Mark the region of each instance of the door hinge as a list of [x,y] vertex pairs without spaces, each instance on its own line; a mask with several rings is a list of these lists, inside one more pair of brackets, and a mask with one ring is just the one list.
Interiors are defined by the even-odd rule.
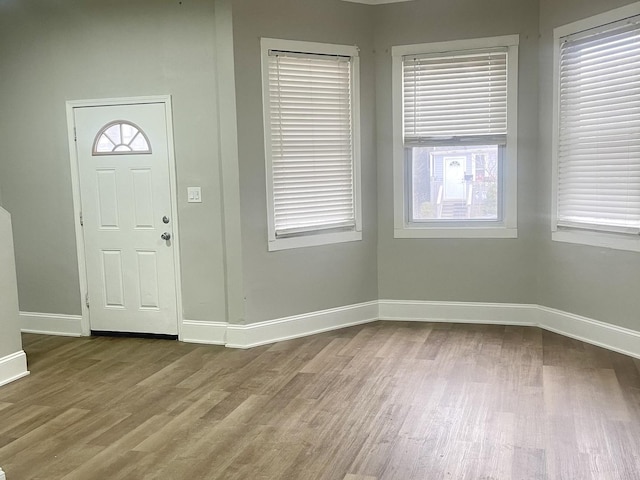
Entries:
[[84,226],[83,215],[83,214],[81,211],[79,215],[80,225],[83,226]]
[[89,296],[88,291],[85,295],[85,300],[87,309],[88,308],[90,308]]
[[74,141],[77,142],[77,130],[75,126],[74,129]]

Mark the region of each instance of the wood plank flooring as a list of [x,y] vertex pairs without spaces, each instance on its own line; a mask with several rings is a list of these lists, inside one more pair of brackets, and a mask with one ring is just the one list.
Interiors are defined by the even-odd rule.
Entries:
[[339,480],[514,479],[640,479],[640,361],[535,328],[492,326],[379,322],[243,351],[162,340],[115,338],[72,338],[23,335],[31,375],[0,389],[0,463],[8,480],[171,479],[335,479]]

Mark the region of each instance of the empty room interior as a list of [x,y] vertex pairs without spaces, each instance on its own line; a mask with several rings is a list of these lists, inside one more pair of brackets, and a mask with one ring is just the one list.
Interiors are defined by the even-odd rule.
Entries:
[[640,3],[613,0],[0,0],[0,480],[99,479],[334,479],[338,480],[483,479],[639,479],[640,471]]

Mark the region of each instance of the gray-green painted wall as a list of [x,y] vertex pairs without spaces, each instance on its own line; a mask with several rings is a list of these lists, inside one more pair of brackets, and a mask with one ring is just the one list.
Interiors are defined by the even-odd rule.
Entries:
[[[4,205],[13,215],[21,311],[80,315],[81,303],[75,241],[65,106],[66,100],[170,94],[173,99],[182,263],[184,314],[187,319],[225,321],[225,296],[219,165],[217,151],[215,103],[215,37],[213,0],[144,0],[128,1],[68,0],[57,2],[22,0],[0,2],[0,143],[3,149],[0,164],[0,183]],[[186,186],[202,185],[203,204],[186,204]]]
[[[249,323],[373,300],[377,299],[376,178],[374,127],[375,108],[372,10],[367,6],[333,0],[236,0],[233,4],[233,16],[242,220],[244,280],[246,301],[246,318]],[[267,233],[264,140],[262,109],[260,37],[355,45],[360,47],[363,231],[363,241],[271,252],[267,252]]]
[[555,242],[551,241],[550,219],[551,209],[551,161],[553,61],[552,41],[554,28],[634,2],[619,0],[540,0],[540,30],[541,34],[539,55],[540,63],[539,79],[540,89],[540,172],[538,180],[538,209],[541,215],[538,249],[538,288],[540,304],[640,331],[640,253]]
[[[550,241],[551,36],[553,27],[629,3],[622,0],[420,0],[374,7],[331,0],[234,0],[233,18],[239,149],[243,276],[234,296],[246,299],[244,321],[248,323],[382,298],[523,303],[538,303],[638,330],[640,254],[558,243]],[[64,1],[8,0],[0,3],[0,124],[0,185],[2,205],[13,214],[21,310],[47,313],[80,314],[80,306],[65,111],[65,100],[159,94],[173,94],[182,250],[184,317],[195,320],[225,320],[225,287],[220,167],[217,152],[215,102],[216,65],[214,0]],[[519,238],[515,240],[422,240],[393,238],[390,70],[392,45],[503,35],[520,33],[519,118]],[[261,36],[300,40],[354,44],[361,47],[363,196],[364,241],[267,253],[264,165],[259,40]],[[185,203],[186,186],[202,185],[204,204]]]
[[[532,237],[535,222],[537,189],[535,183],[537,164],[537,58],[538,0],[418,0],[375,7],[378,179],[379,255],[379,292],[382,299],[524,303],[536,303],[535,281],[536,247]],[[518,147],[518,239],[393,239],[393,222],[391,72],[391,46],[496,36],[520,34],[519,64]]]

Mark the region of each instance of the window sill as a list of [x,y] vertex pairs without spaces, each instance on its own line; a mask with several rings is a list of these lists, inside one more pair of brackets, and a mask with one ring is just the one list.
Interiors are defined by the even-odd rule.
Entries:
[[561,230],[552,232],[552,241],[577,244],[621,250],[640,252],[640,236],[627,234],[610,233],[575,230]]
[[303,236],[276,239],[268,241],[268,250],[273,251],[325,245],[338,243],[342,243],[362,240],[362,231],[349,231],[347,232],[339,232],[312,234]]
[[517,228],[508,228],[500,226],[501,227],[407,227],[394,230],[394,238],[506,238],[513,239],[518,237]]

